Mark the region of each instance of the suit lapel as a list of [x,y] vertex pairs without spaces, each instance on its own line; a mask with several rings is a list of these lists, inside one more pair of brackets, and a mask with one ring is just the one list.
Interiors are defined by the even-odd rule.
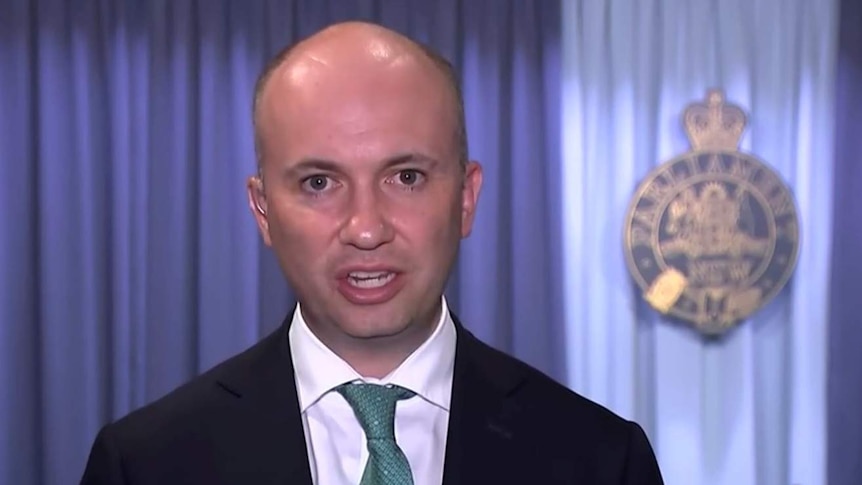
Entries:
[[514,402],[508,397],[524,377],[522,369],[474,337],[456,319],[457,339],[452,398],[446,448],[443,485],[465,485],[477,483],[512,483],[509,464],[515,465],[518,453],[514,423],[518,410]]
[[[215,430],[209,430],[214,442],[219,444],[218,454],[224,457],[220,465],[225,482],[295,485],[311,485],[312,481],[287,334],[290,322],[289,317],[280,329],[240,356],[237,363],[224,371],[217,380],[220,391],[227,394],[230,418]],[[524,370],[508,358],[476,339],[454,316],[457,336],[452,398],[447,438],[443,485],[467,485],[475,483],[511,483],[519,454],[516,421],[519,410],[510,395],[524,379]]]
[[218,385],[234,398],[231,405],[236,406],[235,419],[225,423],[219,443],[225,443],[224,456],[232,458],[222,465],[229,483],[255,483],[301,485],[312,484],[304,432],[295,383],[293,366],[287,336],[290,318],[278,330],[240,357],[239,365],[233,367],[218,379]]

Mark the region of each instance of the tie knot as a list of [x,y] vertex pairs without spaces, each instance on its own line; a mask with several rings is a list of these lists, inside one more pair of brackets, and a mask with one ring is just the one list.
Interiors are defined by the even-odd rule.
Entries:
[[352,408],[368,439],[394,439],[394,420],[397,401],[412,398],[416,394],[409,390],[395,385],[387,386],[363,383],[352,384],[348,383],[335,388],[345,399]]

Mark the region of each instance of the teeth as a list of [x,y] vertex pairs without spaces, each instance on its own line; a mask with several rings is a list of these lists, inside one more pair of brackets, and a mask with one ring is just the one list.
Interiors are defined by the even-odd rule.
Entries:
[[394,273],[384,272],[351,272],[348,277],[348,281],[352,286],[360,288],[377,288],[383,286],[389,282],[394,278]]
[[377,278],[389,274],[383,270],[378,272],[352,272],[348,275],[353,278],[360,279]]

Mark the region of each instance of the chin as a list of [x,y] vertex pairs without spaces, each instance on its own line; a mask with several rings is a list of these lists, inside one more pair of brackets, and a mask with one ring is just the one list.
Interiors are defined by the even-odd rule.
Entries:
[[355,323],[342,326],[342,331],[351,337],[357,339],[369,339],[393,337],[403,333],[409,326],[402,324],[400,325],[393,324],[387,325],[382,325],[376,322],[364,324],[357,322]]

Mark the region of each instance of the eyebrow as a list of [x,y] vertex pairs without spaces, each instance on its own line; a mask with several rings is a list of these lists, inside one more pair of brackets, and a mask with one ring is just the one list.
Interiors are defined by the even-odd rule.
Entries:
[[[332,160],[312,157],[301,159],[296,163],[285,169],[285,175],[297,175],[312,172],[333,172],[338,173],[343,172],[343,164]],[[382,164],[382,169],[387,169],[405,165],[415,164],[423,166],[428,170],[432,170],[439,165],[439,161],[433,157],[416,152],[410,152],[397,155],[384,160]]]
[[428,155],[415,152],[411,152],[394,156],[384,161],[383,168],[390,168],[402,165],[413,164],[421,165],[430,170],[434,168],[439,164],[438,160]]

